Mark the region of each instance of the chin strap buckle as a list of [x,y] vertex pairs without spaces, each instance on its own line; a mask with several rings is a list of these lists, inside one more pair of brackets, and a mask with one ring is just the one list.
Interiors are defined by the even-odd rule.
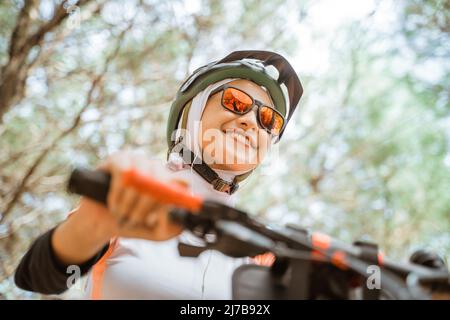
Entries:
[[193,152],[186,147],[182,142],[182,136],[176,142],[174,146],[169,150],[168,156],[168,160],[171,152],[175,152],[179,154],[183,160],[185,164],[189,165],[204,179],[211,184],[214,189],[218,191],[227,193],[231,195],[238,190],[239,185],[235,178],[232,182],[228,182],[220,178],[216,172],[212,169],[202,160],[196,162],[198,159]]
[[238,190],[239,185],[234,182],[228,182],[220,178],[217,178],[212,181],[212,185],[214,189],[218,191],[227,193],[231,195],[232,194]]

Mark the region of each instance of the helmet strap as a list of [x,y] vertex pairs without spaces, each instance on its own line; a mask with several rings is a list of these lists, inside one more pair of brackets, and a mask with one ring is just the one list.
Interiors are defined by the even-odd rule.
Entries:
[[207,164],[201,159],[195,156],[195,154],[186,146],[182,142],[182,137],[181,136],[179,140],[173,146],[169,151],[169,153],[175,152],[179,154],[182,158],[185,163],[189,165],[205,180],[210,184],[211,184],[214,189],[218,191],[227,193],[231,195],[238,190],[239,186],[239,182],[246,178],[251,172],[247,172],[241,175],[235,176],[232,182],[229,182],[223,179]]

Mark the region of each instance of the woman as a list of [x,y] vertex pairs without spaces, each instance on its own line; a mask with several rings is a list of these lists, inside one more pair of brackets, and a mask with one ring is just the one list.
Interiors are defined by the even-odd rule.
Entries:
[[82,197],[79,205],[66,220],[37,239],[20,262],[15,275],[16,284],[23,289],[48,294],[58,294],[68,289],[69,266],[78,266],[81,275],[89,273],[86,290],[86,298],[101,299],[231,299],[231,276],[236,267],[253,260],[231,258],[214,251],[205,251],[197,258],[180,257],[177,248],[178,240],[195,243],[196,237],[170,222],[167,215],[169,208],[154,199],[121,184],[121,173],[131,166],[169,183],[181,183],[193,193],[231,205],[240,181],[244,180],[263,159],[271,145],[279,140],[302,95],[303,89],[293,68],[281,55],[266,51],[237,51],[220,60],[199,68],[183,83],[170,110],[167,132],[169,148],[167,165],[138,154],[124,151],[108,157],[98,168],[112,173],[112,180],[106,207]]

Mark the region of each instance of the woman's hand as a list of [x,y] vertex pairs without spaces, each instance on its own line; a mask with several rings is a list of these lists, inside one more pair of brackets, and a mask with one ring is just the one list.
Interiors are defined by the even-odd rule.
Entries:
[[[99,210],[98,215],[104,219],[106,224],[110,224],[113,230],[113,234],[118,236],[140,238],[152,240],[167,240],[176,236],[182,231],[181,227],[170,222],[168,214],[170,207],[159,202],[156,198],[140,193],[133,188],[122,184],[122,173],[128,169],[133,168],[144,173],[152,175],[169,183],[180,183],[173,181],[167,181],[168,177],[167,170],[159,161],[153,161],[148,159],[144,155],[128,151],[123,151],[113,155],[100,165],[99,169],[109,172],[112,178],[109,192],[107,200],[107,210]],[[91,200],[83,199],[84,202]]]
[[186,186],[183,182],[170,180],[168,170],[160,161],[150,160],[142,154],[131,151],[121,151],[107,158],[97,169],[111,173],[111,183],[107,201],[107,207],[99,203],[84,197],[81,198],[79,206],[69,218],[56,228],[52,238],[52,243],[55,253],[62,262],[68,264],[76,264],[87,260],[102,248],[111,238],[116,236],[161,241],[171,239],[181,233],[182,227],[171,222],[168,215],[170,207],[147,195],[141,194],[131,187],[122,184],[122,173],[128,169],[134,168],[141,172],[149,174],[167,183],[182,183]]

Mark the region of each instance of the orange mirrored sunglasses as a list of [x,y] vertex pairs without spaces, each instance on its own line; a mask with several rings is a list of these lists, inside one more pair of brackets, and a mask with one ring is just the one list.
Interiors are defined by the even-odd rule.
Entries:
[[228,85],[223,85],[212,91],[211,96],[221,91],[222,91],[221,104],[227,110],[239,115],[244,115],[257,107],[257,118],[260,126],[268,132],[276,136],[280,134],[284,128],[285,120],[284,116],[275,109],[257,100],[242,90]]

